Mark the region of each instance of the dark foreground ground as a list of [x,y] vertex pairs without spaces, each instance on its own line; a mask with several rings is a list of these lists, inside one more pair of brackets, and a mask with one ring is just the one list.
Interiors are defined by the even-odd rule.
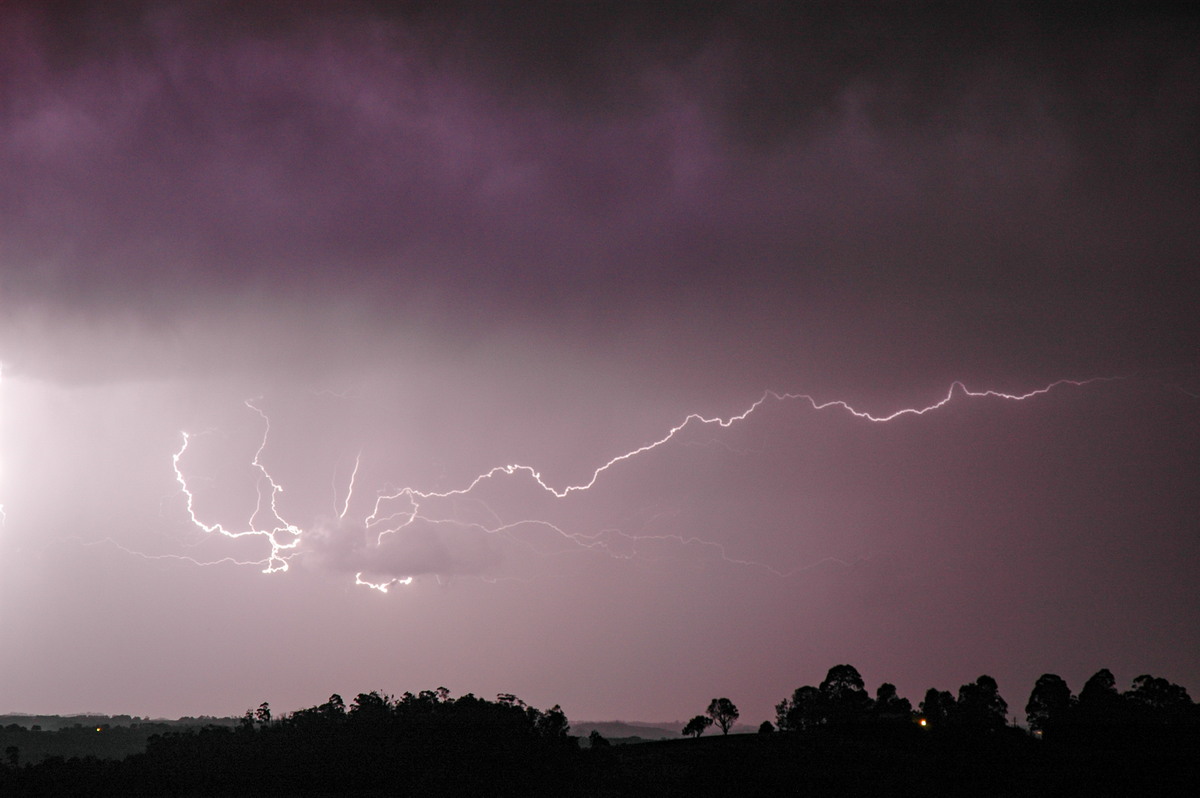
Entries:
[[0,795],[330,795],[376,796],[485,795],[625,796],[921,796],[1200,796],[1200,746],[1195,736],[1138,737],[1064,745],[1034,740],[1014,729],[980,739],[913,728],[840,732],[716,736],[583,749],[571,744],[530,751],[476,740],[467,745],[412,745],[389,752],[366,741],[355,749],[317,748],[292,752],[305,763],[292,765],[267,748],[243,759],[221,751],[218,737],[195,746],[194,756],[131,757],[123,762],[95,760],[57,760],[36,767],[0,770]]
[[1140,741],[1065,747],[1030,739],[1021,732],[992,739],[967,739],[935,735],[914,728],[898,734],[745,735],[655,742],[597,750],[587,760],[573,794],[583,796],[811,795],[816,796],[1124,796],[1200,796],[1200,747],[1196,740]]

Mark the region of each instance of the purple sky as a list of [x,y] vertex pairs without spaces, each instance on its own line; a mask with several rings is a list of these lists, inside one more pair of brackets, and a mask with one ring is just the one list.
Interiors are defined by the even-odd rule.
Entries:
[[[0,11],[0,497],[0,711],[227,715],[268,700],[280,712],[371,689],[515,694],[578,719],[684,719],[726,695],[756,724],[789,692],[845,661],[917,702],[928,686],[950,689],[989,672],[1018,713],[1039,674],[1057,672],[1075,689],[1103,666],[1124,686],[1146,671],[1200,691],[1200,312],[1200,56],[1197,17],[1108,10],[1036,11],[1037,4],[885,6],[713,4],[698,7],[522,4],[508,11],[458,4],[160,3],[5,3]],[[234,531],[271,529],[269,482],[252,464],[269,417],[271,430],[258,460],[278,485],[287,571],[267,574],[268,536],[226,537],[193,524],[171,460],[191,433],[179,462],[198,520]],[[729,420],[767,391],[812,396],[768,401],[729,427],[692,422],[665,444],[614,463],[587,488],[556,498],[523,470],[471,484],[494,467],[528,465],[553,490],[587,484],[607,461],[662,439],[692,413]],[[1093,376],[1020,401],[955,393],[944,407],[875,424],[830,401],[879,417],[940,402],[954,383],[1017,395]],[[405,579],[384,593],[354,584]]]

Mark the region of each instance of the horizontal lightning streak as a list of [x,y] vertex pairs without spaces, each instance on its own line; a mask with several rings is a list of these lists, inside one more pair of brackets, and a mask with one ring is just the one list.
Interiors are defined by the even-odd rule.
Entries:
[[[486,481],[502,475],[526,475],[544,491],[559,499],[593,488],[606,471],[671,442],[690,426],[709,425],[727,428],[745,420],[768,402],[804,401],[816,412],[837,409],[870,423],[886,423],[908,416],[922,416],[947,406],[956,396],[1021,401],[1046,394],[1062,386],[1082,387],[1094,383],[1121,380],[1128,377],[1100,377],[1083,380],[1062,379],[1020,395],[992,390],[972,391],[959,381],[952,383],[944,397],[924,407],[904,408],[882,416],[860,410],[841,400],[819,401],[810,394],[767,391],[739,413],[725,417],[690,414],[657,439],[611,458],[596,468],[585,482],[554,488],[535,467],[518,464],[497,466],[475,477],[464,487],[443,491],[424,491],[408,487],[377,492],[371,512],[361,521],[364,529],[379,529],[375,541],[380,546],[386,536],[400,532],[418,521],[436,524],[449,524],[512,537],[511,531],[523,525],[542,525],[582,548],[601,548],[614,557],[620,557],[601,538],[602,533],[587,535],[570,533],[546,521],[527,519],[490,528],[480,524],[422,516],[421,507],[423,501],[465,496]],[[233,538],[255,535],[266,537],[271,547],[269,556],[255,564],[266,562],[265,573],[288,570],[288,559],[296,554],[304,531],[281,517],[277,502],[284,488],[274,480],[261,461],[271,429],[268,416],[250,400],[245,405],[256,412],[264,421],[264,433],[251,464],[270,488],[269,507],[275,526],[260,529],[255,522],[262,510],[262,495],[245,531],[230,531],[218,523],[206,524],[195,515],[193,498],[179,465],[189,445],[190,437],[184,432],[182,446],[173,458],[176,479],[186,497],[187,513],[199,529]],[[816,567],[827,561],[850,565],[835,558],[785,572],[762,563],[730,557],[722,544],[689,536],[675,534],[638,536],[615,531],[611,533],[631,542],[663,541],[714,548],[725,562],[763,569],[777,576],[790,576]],[[391,586],[412,584],[413,576],[375,581],[364,579],[362,570],[355,575],[355,584],[386,593]],[[337,518],[344,519],[349,512],[362,455],[358,456]],[[391,506],[397,501],[406,503],[400,509]],[[278,538],[283,533],[292,537],[284,542]]]
[[495,467],[477,477],[465,487],[442,492],[424,491],[408,488],[380,498],[387,500],[406,496],[422,498],[446,498],[470,493],[481,483],[501,474],[526,473],[543,489],[558,498],[566,498],[570,493],[588,490],[593,487],[602,474],[616,465],[666,444],[672,440],[691,424],[716,425],[726,429],[746,419],[771,398],[777,401],[806,400],[816,412],[837,407],[858,418],[875,423],[885,423],[907,415],[921,416],[945,406],[953,399],[956,391],[973,398],[996,398],[1014,401],[1021,401],[1047,393],[1062,385],[1080,387],[1093,383],[1119,380],[1123,377],[1098,377],[1080,381],[1063,379],[1024,394],[1011,394],[992,390],[970,391],[961,381],[955,381],[941,400],[922,408],[905,408],[881,417],[859,410],[842,400],[834,400],[820,403],[810,394],[766,392],[742,412],[724,418],[690,414],[659,439],[612,458],[594,470],[589,481],[556,489],[544,481],[540,472],[530,466],[515,464]]
[[149,554],[128,548],[110,537],[92,541],[80,541],[85,546],[92,546],[104,544],[111,545],[128,554],[147,560],[168,560],[186,562],[197,566],[206,567],[227,564],[239,566],[264,566],[269,565],[269,558],[263,558],[252,560],[241,560],[229,556],[211,560],[202,560],[189,556],[170,553],[158,554]]
[[355,585],[364,586],[386,594],[392,585],[409,585],[413,582],[413,577],[399,578],[393,578],[380,583],[375,583],[362,579],[362,571],[355,574]]
[[[805,566],[782,571],[764,563],[730,557],[724,544],[692,536],[673,534],[633,535],[618,529],[603,530],[594,534],[570,533],[547,521],[536,519],[526,519],[491,528],[478,524],[465,524],[493,534],[509,532],[523,526],[540,526],[548,528],[585,549],[598,549],[616,559],[632,559],[637,556],[636,552],[626,555],[617,554],[601,538],[606,535],[618,537],[635,544],[642,542],[672,542],[684,546],[693,545],[716,550],[721,560],[731,564],[760,569],[779,577],[789,577],[815,569],[826,563],[833,563],[849,568],[852,564],[835,557],[827,557]],[[422,520],[439,523],[423,517],[418,518]]]

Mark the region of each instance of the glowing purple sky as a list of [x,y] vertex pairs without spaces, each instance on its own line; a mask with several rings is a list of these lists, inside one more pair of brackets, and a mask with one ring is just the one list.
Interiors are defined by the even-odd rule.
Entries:
[[[1039,674],[1056,671],[1074,688],[1103,666],[1124,685],[1147,671],[1200,691],[1200,369],[1200,222],[1200,55],[1195,15],[1045,13],[1023,5],[846,12],[834,3],[792,13],[750,3],[687,10],[529,4],[505,13],[468,4],[259,4],[13,3],[0,10],[0,364],[0,711],[232,714],[265,700],[284,711],[369,689],[513,693],[540,707],[560,702],[572,719],[684,719],[725,694],[756,724],[783,697],[843,661],[916,701],[928,686],[951,690],[987,671],[1018,712]],[[198,520],[241,531],[270,487],[252,465],[266,427],[272,426],[259,461],[279,485],[278,514],[302,530],[284,573],[262,574],[270,541],[208,534],[193,524],[171,460],[176,453]],[[1020,401],[956,392],[939,408],[875,424],[834,401],[877,417],[940,403],[953,384],[1016,395],[1093,376]],[[666,437],[691,414],[729,420],[767,392],[811,396],[768,400],[730,426],[692,422],[657,448],[603,465]],[[554,489],[590,484],[559,499],[521,469],[471,484],[493,468],[521,464]],[[382,593],[354,583],[411,578]]]

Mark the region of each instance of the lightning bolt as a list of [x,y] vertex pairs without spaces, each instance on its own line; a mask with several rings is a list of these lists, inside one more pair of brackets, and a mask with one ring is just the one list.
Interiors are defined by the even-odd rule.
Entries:
[[959,381],[953,382],[944,398],[923,408],[905,408],[884,416],[878,416],[856,409],[842,400],[834,400],[821,403],[809,394],[766,392],[742,412],[725,418],[690,414],[659,439],[612,458],[594,470],[589,481],[556,489],[545,482],[540,472],[529,466],[514,464],[495,467],[477,477],[466,487],[443,492],[423,492],[406,488],[396,495],[383,498],[398,498],[401,494],[425,498],[446,498],[470,493],[479,484],[501,474],[510,475],[525,472],[544,490],[561,499],[574,492],[585,491],[593,487],[601,475],[616,465],[669,443],[690,425],[715,425],[725,429],[745,420],[769,400],[780,402],[791,400],[805,400],[817,412],[832,408],[840,408],[855,417],[874,423],[885,423],[909,415],[921,416],[946,406],[960,390],[964,396],[975,398],[996,398],[1014,401],[1021,401],[1045,394],[1062,385],[1081,387],[1093,383],[1119,380],[1123,377],[1099,377],[1081,381],[1063,379],[1024,394],[1010,394],[992,390],[972,391]]
[[[420,521],[432,524],[452,524],[493,534],[509,535],[517,527],[540,524],[583,548],[600,548],[616,556],[602,538],[606,531],[589,536],[569,532],[546,521],[531,519],[489,527],[482,524],[432,518],[421,514],[423,502],[467,496],[487,481],[508,476],[525,477],[555,499],[564,500],[572,494],[591,490],[607,471],[672,442],[690,427],[709,426],[726,429],[746,420],[767,403],[803,402],[815,412],[840,411],[868,423],[884,424],[910,416],[923,416],[941,409],[958,399],[994,399],[1016,402],[1032,399],[1066,386],[1081,388],[1092,384],[1125,380],[1129,376],[1084,379],[1061,379],[1025,393],[1010,393],[993,390],[972,390],[959,380],[952,383],[943,397],[923,407],[907,407],[882,416],[856,408],[842,400],[821,401],[810,394],[767,391],[740,412],[724,417],[691,413],[657,439],[612,457],[595,468],[584,482],[559,486],[549,483],[537,468],[519,463],[492,467],[461,487],[443,491],[426,491],[411,487],[385,489],[377,493],[370,513],[361,521],[364,529],[375,532],[375,545]],[[281,517],[277,501],[284,488],[273,479],[261,460],[270,434],[270,418],[251,400],[244,403],[264,420],[264,432],[251,464],[260,474],[259,483],[269,486],[268,510],[264,510],[261,489],[258,504],[245,529],[233,531],[217,523],[206,523],[196,516],[194,499],[179,464],[191,440],[184,432],[182,445],[173,458],[176,479],[186,499],[186,510],[193,524],[206,533],[238,538],[251,535],[265,537],[271,549],[267,557],[254,564],[266,563],[265,574],[288,570],[288,560],[297,554],[305,531]],[[790,571],[780,571],[762,563],[731,558],[721,544],[683,535],[633,535],[611,530],[607,532],[633,543],[656,540],[714,548],[726,562],[760,568],[779,576],[791,576],[829,561],[850,565],[834,558]],[[391,586],[412,584],[413,577],[393,578],[377,582],[365,579],[363,570],[355,574],[355,584],[386,593]],[[348,515],[361,462],[361,452],[357,459],[337,518],[343,519]],[[268,523],[260,525],[255,520],[262,514],[268,515]]]
[[[262,495],[260,490],[258,503],[244,530],[229,530],[219,523],[206,523],[197,517],[194,507],[194,498],[180,467],[180,462],[189,445],[191,437],[187,432],[182,432],[182,445],[172,458],[176,480],[186,498],[187,513],[193,524],[206,533],[222,535],[234,539],[249,536],[264,536],[270,544],[270,552],[265,561],[264,574],[288,570],[288,560],[299,544],[303,530],[283,519],[278,510],[278,497],[283,491],[283,487],[276,482],[261,461],[262,454],[266,447],[270,432],[270,421],[267,415],[250,400],[243,403],[264,420],[264,432],[251,464],[261,475],[260,484],[263,479],[270,486],[269,507],[274,526],[260,527],[256,525],[256,520],[262,512]],[[289,540],[281,539],[282,536],[290,536]]]
[[346,497],[339,515],[339,519],[344,519],[348,511],[352,497],[356,478],[361,462],[361,451],[356,457],[355,464],[350,477]]
[[[400,517],[408,519],[398,526],[384,529],[379,537],[401,529],[419,518],[420,500],[449,498],[469,494],[482,483],[502,475],[525,474],[542,489],[560,500],[573,493],[590,490],[605,472],[624,462],[668,444],[690,426],[706,425],[728,428],[747,419],[768,401],[778,402],[804,400],[817,412],[838,408],[857,418],[880,425],[907,416],[921,416],[940,409],[950,403],[958,393],[971,398],[995,398],[1012,401],[1022,401],[1048,393],[1056,388],[1066,385],[1081,387],[1094,383],[1121,380],[1125,377],[1098,377],[1085,380],[1061,379],[1041,388],[1022,394],[1013,394],[991,390],[971,391],[962,382],[954,381],[943,398],[925,407],[901,409],[882,416],[859,410],[842,400],[820,402],[810,394],[766,392],[740,413],[726,417],[690,414],[660,438],[612,458],[595,468],[587,481],[558,488],[547,483],[540,472],[531,466],[514,464],[495,467],[479,475],[465,487],[439,492],[405,488],[377,497],[375,508],[365,521],[368,527]],[[385,503],[399,499],[410,501],[410,509],[381,517],[382,507]]]
[[229,556],[211,560],[201,560],[190,556],[170,553],[158,554],[149,554],[129,548],[109,536],[98,540],[87,540],[76,537],[71,539],[78,541],[82,546],[89,547],[103,545],[110,545],[126,553],[148,561],[162,560],[184,562],[195,566],[206,567],[228,564],[239,566],[265,566],[269,564],[268,558],[261,558],[257,560],[242,560]]
[[383,593],[388,593],[389,587],[393,585],[409,585],[413,582],[413,577],[399,578],[393,578],[380,583],[375,583],[368,581],[362,579],[362,571],[355,574],[355,584],[359,586],[365,586]]

